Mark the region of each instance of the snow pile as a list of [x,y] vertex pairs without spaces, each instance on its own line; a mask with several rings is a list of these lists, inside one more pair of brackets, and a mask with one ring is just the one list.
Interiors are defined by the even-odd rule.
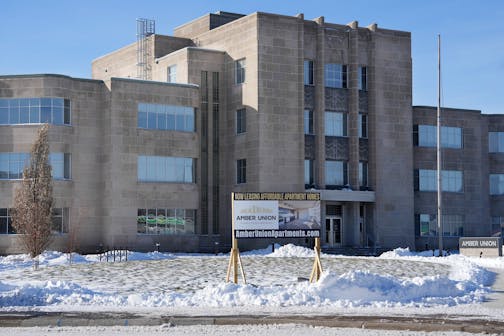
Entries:
[[206,302],[208,306],[221,307],[255,305],[266,306],[325,306],[348,307],[386,307],[413,306],[417,307],[450,306],[465,303],[481,302],[488,291],[485,287],[469,280],[461,282],[438,276],[433,277],[406,279],[402,280],[391,276],[384,276],[362,271],[354,271],[340,275],[330,272],[324,272],[319,282],[314,284],[304,283],[279,287],[274,286],[264,287],[258,287],[251,285],[222,284],[215,287],[208,287],[195,294],[191,303],[197,305],[197,302]]
[[311,257],[311,258],[315,256],[315,253],[313,249],[305,248],[307,247],[297,246],[293,244],[289,244],[279,247],[275,247],[275,251],[266,256],[271,257]]
[[409,257],[432,257],[433,253],[431,249],[430,251],[413,252],[408,248],[397,248],[393,250],[385,252],[380,255],[380,258],[388,258]]
[[263,249],[252,250],[252,251],[241,252],[241,256],[254,256],[277,257],[314,257],[314,250],[302,246],[298,246],[290,243],[285,245],[274,244],[274,250],[272,253],[272,248],[273,247],[269,246]]
[[[314,284],[307,282],[281,286],[267,286],[239,285],[228,283],[222,283],[216,286],[208,286],[193,293],[146,293],[122,295],[94,291],[71,282],[62,281],[26,284],[19,286],[0,283],[0,306],[27,306],[68,305],[77,306],[81,305],[151,307],[172,307],[176,306],[207,307],[233,307],[250,305],[276,307],[300,306],[373,307],[385,307],[412,306],[416,307],[451,306],[459,304],[481,302],[488,289],[478,282],[482,277],[477,275],[482,271],[478,269],[458,280],[437,276],[400,279],[395,277],[375,274],[363,271],[352,271],[340,275],[330,272],[324,272],[320,281]],[[475,275],[475,279],[466,279]]]

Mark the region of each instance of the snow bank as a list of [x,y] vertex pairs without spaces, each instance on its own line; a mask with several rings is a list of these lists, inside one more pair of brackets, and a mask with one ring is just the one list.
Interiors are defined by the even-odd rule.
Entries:
[[314,250],[302,246],[298,246],[293,244],[287,244],[282,246],[278,244],[274,244],[274,253],[270,245],[267,248],[249,251],[244,252],[240,253],[245,256],[254,256],[277,257],[314,257]]
[[417,307],[452,306],[464,303],[481,302],[488,289],[478,282],[482,278],[477,276],[473,279],[458,280],[440,276],[403,279],[375,274],[363,271],[355,271],[342,274],[329,272],[323,272],[321,280],[314,284],[306,282],[282,286],[260,286],[223,283],[216,286],[209,286],[194,293],[145,293],[126,295],[119,295],[94,291],[71,282],[62,281],[26,284],[19,286],[0,283],[0,306],[16,306],[81,305],[151,307],[189,306],[194,307],[231,307],[252,305],[276,307],[301,306],[370,307],[383,307],[412,306]]
[[314,257],[315,253],[313,249],[305,248],[307,247],[297,246],[293,244],[288,244],[277,248],[278,247],[276,247],[274,252],[266,256],[271,257]]

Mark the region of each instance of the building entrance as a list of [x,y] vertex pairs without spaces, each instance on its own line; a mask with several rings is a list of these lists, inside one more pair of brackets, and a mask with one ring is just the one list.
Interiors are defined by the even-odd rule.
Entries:
[[326,217],[325,236],[325,244],[329,247],[341,247],[341,234],[342,224],[341,226],[342,221],[341,217]]

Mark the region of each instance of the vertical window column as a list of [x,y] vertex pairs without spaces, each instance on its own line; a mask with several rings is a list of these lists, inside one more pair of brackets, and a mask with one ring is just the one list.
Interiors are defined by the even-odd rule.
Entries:
[[360,161],[359,164],[359,186],[362,187],[368,187],[368,163],[363,161]]
[[330,64],[325,64],[324,68],[325,86],[332,88],[347,88],[347,65],[328,63]]
[[342,161],[338,161],[326,160],[325,163],[325,184],[330,187],[339,186],[339,187],[344,186],[348,184],[348,175],[347,162]]
[[358,69],[358,76],[359,81],[358,86],[359,90],[366,91],[367,91],[367,67],[365,66],[359,66]]
[[314,75],[313,60],[304,60],[304,85],[314,85]]
[[246,70],[245,72],[246,66],[246,62],[244,58],[236,61],[235,62],[235,80],[236,84],[240,84],[245,82]]
[[309,135],[314,134],[313,121],[313,111],[311,110],[305,109],[304,112],[304,134],[308,134]]
[[236,111],[236,132],[237,134],[241,134],[246,132],[246,110],[247,109],[243,108]]
[[335,112],[325,111],[325,136],[347,136],[347,113]]
[[490,174],[489,180],[490,186],[490,195],[504,195],[504,174]]
[[236,166],[237,168],[237,178],[236,183],[239,184],[243,184],[247,182],[246,175],[246,159],[238,159],[237,162]]
[[367,138],[368,136],[368,131],[367,114],[359,114],[359,121],[358,119],[359,125],[358,124],[359,129],[359,138]]
[[304,178],[305,188],[310,188],[314,186],[314,161],[309,159],[305,159],[304,162]]
[[176,83],[177,81],[177,65],[172,65],[168,67],[167,72],[167,81],[170,83]]

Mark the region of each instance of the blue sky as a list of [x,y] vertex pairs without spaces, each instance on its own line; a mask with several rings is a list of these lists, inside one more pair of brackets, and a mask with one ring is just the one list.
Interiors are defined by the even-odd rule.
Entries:
[[91,78],[91,60],[136,40],[136,18],[142,17],[156,20],[156,33],[171,35],[174,27],[210,12],[221,10],[246,14],[259,11],[290,15],[304,12],[306,20],[324,15],[327,22],[344,24],[357,19],[361,27],[376,22],[381,27],[412,32],[413,84],[413,104],[418,105],[437,105],[437,34],[442,34],[443,106],[481,110],[485,113],[504,113],[504,91],[501,85],[504,75],[504,1],[498,0],[437,0],[389,0],[383,1],[361,0],[309,0],[232,0],[186,0],[182,1],[160,0],[138,1],[122,0],[1,0],[0,7],[2,18],[0,22],[0,75],[43,73],[57,73],[76,77]]

